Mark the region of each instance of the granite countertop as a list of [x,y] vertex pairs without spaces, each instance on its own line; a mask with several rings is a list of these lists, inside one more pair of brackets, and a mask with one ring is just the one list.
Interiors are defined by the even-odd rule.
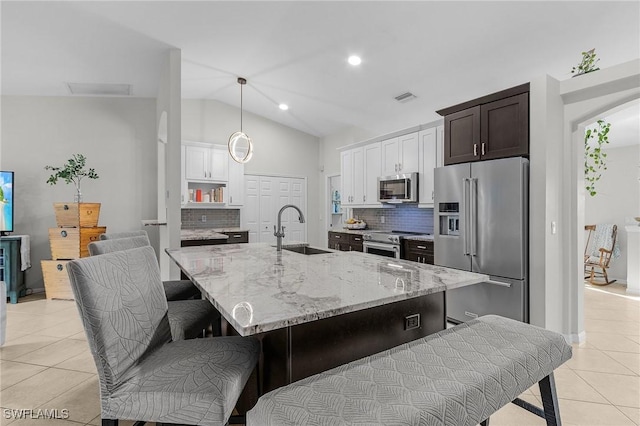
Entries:
[[434,240],[434,235],[432,234],[424,234],[422,235],[417,235],[405,236],[402,238],[408,240],[425,241],[429,241],[433,242]]
[[242,336],[246,336],[355,311],[486,281],[488,276],[480,274],[402,260],[398,260],[356,252],[340,252],[329,249],[327,254],[306,255],[285,250],[278,254],[273,246],[263,243],[251,243],[188,247],[166,250],[169,255],[201,290],[204,295]]
[[222,234],[222,232],[248,232],[248,230],[242,228],[236,227],[228,227],[226,228],[199,228],[181,229],[181,240],[211,240],[222,239],[227,240],[229,237],[226,235]]
[[[334,230],[330,230],[330,232],[338,232],[342,233],[351,234],[361,235],[368,234],[374,232],[387,232],[380,230],[373,229],[357,230],[353,229],[349,229],[343,228],[345,229]],[[422,234],[420,235],[414,235],[404,236],[401,238],[409,240],[426,241],[434,241],[434,237],[433,234]]]

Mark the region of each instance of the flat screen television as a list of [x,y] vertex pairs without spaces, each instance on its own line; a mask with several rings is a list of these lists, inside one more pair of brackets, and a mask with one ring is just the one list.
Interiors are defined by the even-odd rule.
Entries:
[[0,171],[0,235],[6,235],[9,233],[14,231],[14,172],[10,171]]

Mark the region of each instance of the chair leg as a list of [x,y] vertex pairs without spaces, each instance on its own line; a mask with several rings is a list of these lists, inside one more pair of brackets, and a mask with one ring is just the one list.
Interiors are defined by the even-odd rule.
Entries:
[[561,424],[558,401],[556,391],[554,376],[552,372],[546,377],[540,380],[539,384],[544,410],[545,417],[547,426],[560,426]]
[[489,426],[489,424],[490,418],[487,418],[487,419],[481,422],[480,425],[483,426]]
[[101,420],[102,426],[118,426],[118,420],[116,419],[103,419]]

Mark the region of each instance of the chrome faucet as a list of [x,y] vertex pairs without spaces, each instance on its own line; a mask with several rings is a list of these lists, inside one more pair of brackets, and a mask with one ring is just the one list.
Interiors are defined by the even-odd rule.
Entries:
[[285,235],[284,230],[286,229],[281,224],[281,217],[284,210],[288,208],[293,208],[297,210],[299,214],[299,219],[300,223],[305,223],[304,213],[296,206],[291,204],[287,204],[282,207],[279,211],[277,217],[277,229],[275,224],[274,227],[274,235],[277,239],[277,243],[276,247],[278,252],[282,252],[282,239]]

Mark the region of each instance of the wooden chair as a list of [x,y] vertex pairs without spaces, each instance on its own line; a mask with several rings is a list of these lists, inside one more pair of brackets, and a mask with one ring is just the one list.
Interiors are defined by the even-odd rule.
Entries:
[[[617,280],[608,280],[607,272],[612,256],[614,252],[617,234],[617,225],[586,225],[585,229],[588,233],[584,256],[584,267],[585,277],[590,284],[603,286],[604,285],[609,285]],[[596,277],[604,279],[604,281],[596,281]],[[597,246],[602,244],[607,247]]]

